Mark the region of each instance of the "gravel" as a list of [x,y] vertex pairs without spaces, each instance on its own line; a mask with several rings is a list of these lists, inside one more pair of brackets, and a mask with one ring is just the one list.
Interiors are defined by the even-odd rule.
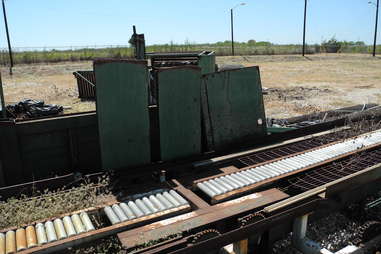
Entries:
[[[307,234],[308,238],[320,244],[322,247],[334,252],[338,251],[348,245],[355,245],[357,240],[360,238],[360,229],[367,221],[374,220],[381,220],[380,216],[377,218],[376,214],[381,214],[381,206],[366,211],[362,209],[363,205],[361,204],[352,204],[341,211],[333,213],[308,225]],[[302,254],[291,245],[292,233],[289,233],[285,238],[275,243],[273,247],[273,254]],[[365,204],[376,198],[381,196],[380,192],[376,196],[365,199]]]

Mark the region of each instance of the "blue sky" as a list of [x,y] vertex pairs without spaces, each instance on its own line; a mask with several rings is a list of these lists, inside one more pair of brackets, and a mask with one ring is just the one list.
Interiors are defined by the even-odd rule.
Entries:
[[[137,1],[122,0],[6,0],[7,11],[12,43],[13,47],[106,45],[127,44],[134,23],[139,31],[145,33],[147,44],[175,43],[194,42],[202,43],[229,40],[230,34],[230,22],[229,9],[242,1],[232,0],[144,0]],[[235,9],[235,41],[246,41],[250,39],[261,41],[265,40],[280,44],[301,43],[304,0],[243,0],[248,4]],[[369,44],[373,41],[375,7],[368,4],[368,0],[309,0],[307,31],[307,42],[311,44],[320,42],[333,36],[341,40],[362,40]],[[4,23],[0,18],[0,47],[6,47]]]

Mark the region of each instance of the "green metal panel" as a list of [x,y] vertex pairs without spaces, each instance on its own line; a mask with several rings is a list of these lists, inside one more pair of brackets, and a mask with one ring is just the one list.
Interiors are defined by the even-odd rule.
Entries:
[[203,54],[199,56],[198,66],[201,68],[201,74],[205,74],[212,73],[216,71],[216,67],[215,54],[214,52],[210,52],[209,54]]
[[258,137],[262,137],[266,134],[265,117],[259,68],[257,67],[249,67],[233,70],[225,71],[204,75],[202,79],[202,85],[206,92],[206,99],[203,104],[203,107],[207,107],[207,111],[203,109],[204,122],[210,122],[204,126],[210,126],[210,130],[204,131],[207,133],[213,133],[208,138],[209,144],[213,144],[214,150],[220,150],[228,147],[232,145],[247,143],[253,144]]
[[96,60],[94,63],[94,69],[97,83],[96,90],[97,101],[96,102],[100,141],[102,163],[103,169],[113,169],[146,164],[150,163],[150,148],[149,125],[148,102],[148,70],[146,61],[120,60]]
[[2,168],[5,179],[5,184],[8,185],[45,178],[57,175],[62,175],[66,173],[81,170],[97,170],[101,169],[100,160],[99,143],[97,125],[97,121],[95,113],[81,114],[70,116],[62,116],[53,118],[37,120],[31,120],[19,122],[0,122],[0,159],[2,162]]
[[201,72],[198,67],[176,67],[158,70],[158,77],[159,101],[158,99],[159,111],[160,141],[161,159],[165,161],[200,154],[201,152],[201,119],[200,92]]

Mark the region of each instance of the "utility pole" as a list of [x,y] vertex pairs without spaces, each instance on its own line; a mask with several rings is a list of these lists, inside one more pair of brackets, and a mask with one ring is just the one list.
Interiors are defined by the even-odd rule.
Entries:
[[307,0],[305,0],[304,15],[304,20],[303,35],[303,43],[302,56],[305,56],[305,40],[306,28],[306,24],[307,8]]
[[233,25],[233,9],[234,8],[230,9],[231,15],[231,42],[232,52],[232,56],[236,55],[235,54],[234,51],[234,32],[233,28],[234,30]]
[[6,118],[6,108],[4,98],[3,88],[1,76],[1,72],[0,75],[0,95],[1,105],[0,103],[1,109],[1,116],[2,118]]
[[231,25],[231,41],[232,53],[233,57],[235,55],[234,48],[234,31],[233,14],[233,10],[239,6],[242,6],[247,4],[243,2],[241,3],[236,5],[232,8],[230,9]]
[[2,4],[4,20],[6,31],[8,46],[10,62],[10,75],[12,75],[13,61],[12,51],[10,41],[9,31],[8,26],[6,13],[4,0],[2,0]]
[[378,22],[378,18],[379,4],[379,0],[377,0],[376,9],[376,13],[375,28],[374,37],[373,52],[373,57],[377,56],[376,55],[376,48],[377,38]]

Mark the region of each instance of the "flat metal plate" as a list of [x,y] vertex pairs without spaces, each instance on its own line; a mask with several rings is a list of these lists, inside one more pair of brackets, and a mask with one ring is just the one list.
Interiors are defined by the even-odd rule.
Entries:
[[94,62],[94,67],[97,83],[96,89],[97,103],[96,101],[101,151],[102,165],[104,169],[114,169],[150,163],[149,113],[148,112],[148,69],[145,61],[100,60]]
[[181,215],[157,222],[125,232],[119,233],[118,237],[123,246],[130,248],[134,246],[142,244],[159,239],[166,236],[179,233],[213,223],[224,220],[266,205],[270,204],[288,197],[288,195],[281,191],[276,189],[271,189],[261,192],[252,194],[213,206],[211,206]]
[[210,125],[212,136],[207,138],[213,140],[210,143],[214,144],[214,150],[221,150],[228,147],[233,144],[253,142],[266,134],[265,117],[260,76],[258,67],[249,67],[208,74],[203,76],[202,83],[206,90],[206,103],[203,103],[203,107],[208,107],[207,111],[203,110],[204,121],[208,122]]
[[201,153],[201,117],[200,94],[200,82],[201,72],[199,68],[193,67],[177,67],[163,69],[158,71],[159,101],[158,99],[159,110],[160,140],[161,160],[165,161],[197,155]]

